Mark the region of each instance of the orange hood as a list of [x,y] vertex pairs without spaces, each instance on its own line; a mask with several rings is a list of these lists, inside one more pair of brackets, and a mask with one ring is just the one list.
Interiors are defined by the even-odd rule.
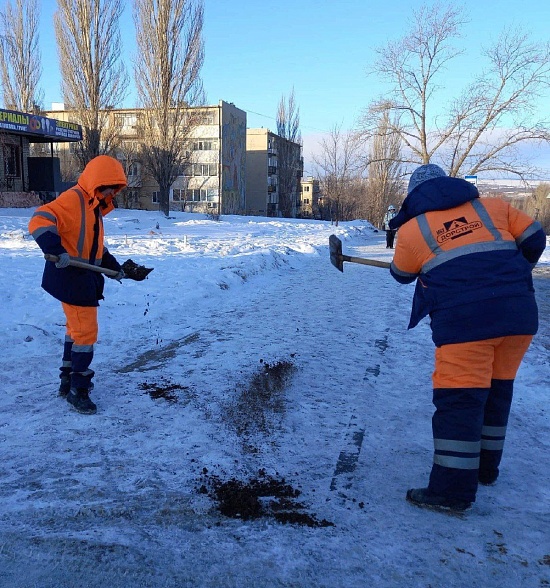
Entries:
[[127,185],[127,180],[122,166],[120,162],[114,158],[106,155],[100,155],[89,161],[79,178],[78,183],[86,192],[90,196],[97,197],[96,191],[99,186],[121,185],[121,189]]

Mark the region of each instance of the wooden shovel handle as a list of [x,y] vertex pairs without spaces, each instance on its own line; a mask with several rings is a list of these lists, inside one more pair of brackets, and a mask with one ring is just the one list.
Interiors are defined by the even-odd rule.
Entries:
[[[89,270],[109,276],[113,277],[117,276],[119,272],[115,270],[109,269],[79,261],[77,260],[71,259],[69,263],[70,266],[76,267]],[[44,258],[48,261],[55,262],[59,261],[59,257],[51,254],[44,254]]]
[[342,260],[344,261],[356,263],[366,265],[374,266],[389,269],[391,264],[388,262],[377,260],[342,255]]

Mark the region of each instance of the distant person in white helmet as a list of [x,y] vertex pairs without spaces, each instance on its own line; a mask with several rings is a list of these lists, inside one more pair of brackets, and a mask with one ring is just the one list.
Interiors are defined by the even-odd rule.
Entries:
[[391,219],[395,217],[397,213],[396,209],[394,205],[390,204],[384,217],[383,224],[383,229],[386,233],[386,248],[394,249],[394,243],[395,235],[397,231],[393,229],[391,229],[389,224]]

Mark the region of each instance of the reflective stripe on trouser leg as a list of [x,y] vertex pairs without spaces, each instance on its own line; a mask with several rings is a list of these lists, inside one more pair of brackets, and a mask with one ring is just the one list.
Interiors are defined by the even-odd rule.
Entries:
[[65,338],[63,350],[62,363],[60,370],[61,370],[62,374],[66,374],[69,375],[72,369],[72,362],[71,353],[72,349],[73,341],[69,335],[66,335]]
[[81,387],[90,388],[91,381],[94,375],[94,370],[88,369],[93,359],[93,345],[85,346],[81,346],[74,344],[72,350],[72,361],[71,386],[76,387]]
[[492,380],[490,393],[485,407],[484,420],[482,429],[481,444],[480,469],[487,471],[494,471],[498,469],[502,456],[508,420],[513,394],[513,384],[514,380]]
[[471,388],[436,388],[433,392],[433,402],[436,408],[432,421],[432,426],[434,441],[434,461],[430,475],[429,490],[435,494],[471,502],[475,500],[478,482],[478,471],[480,458],[481,432],[483,422],[484,406],[489,393],[489,389]]
[[514,380],[522,360],[533,338],[531,335],[515,335],[501,338],[495,349],[490,393],[485,408],[481,442],[480,470],[498,474],[498,468],[501,462],[507,425],[512,401]]

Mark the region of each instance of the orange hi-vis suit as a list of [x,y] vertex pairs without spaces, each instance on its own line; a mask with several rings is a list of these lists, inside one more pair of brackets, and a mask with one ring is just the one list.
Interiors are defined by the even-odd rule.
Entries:
[[[101,155],[91,160],[80,175],[77,185],[62,193],[53,201],[37,208],[29,223],[29,231],[44,253],[59,256],[66,252],[73,259],[119,271],[122,267],[108,251],[104,244],[103,216],[114,210],[113,197],[104,198],[98,188],[116,185],[115,193],[128,185],[121,163],[109,156]],[[89,367],[93,357],[93,347],[97,340],[98,331],[97,316],[97,306],[103,297],[104,279],[102,274],[90,270],[73,267],[59,268],[52,262],[46,260],[41,286],[50,294],[61,302],[66,318],[66,333],[60,378],[70,373],[72,387],[91,387],[93,372]]]
[[546,237],[540,225],[527,215],[500,199],[480,199],[477,188],[465,180],[443,176],[419,182],[409,193],[397,217],[391,221],[391,226],[399,229],[399,238],[390,270],[393,277],[402,284],[417,281],[409,326],[413,329],[423,317],[430,316],[433,341],[436,347],[433,381],[433,401],[436,408],[432,421],[434,441],[434,459],[428,490],[431,494],[467,502],[474,502],[479,480],[497,479],[513,392],[513,382],[522,359],[538,327],[538,314],[531,273],[546,245]]

